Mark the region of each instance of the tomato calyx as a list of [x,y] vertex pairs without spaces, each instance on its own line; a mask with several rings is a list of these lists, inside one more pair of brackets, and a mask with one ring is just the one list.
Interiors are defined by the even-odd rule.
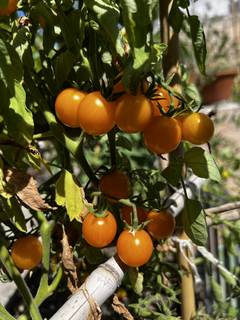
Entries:
[[150,221],[145,221],[139,224],[137,213],[137,207],[135,203],[129,200],[122,199],[118,201],[122,203],[125,205],[133,208],[133,217],[131,212],[131,225],[128,224],[125,220],[123,221],[127,229],[129,229],[133,235],[135,234],[134,232],[144,229],[144,228],[147,224]]

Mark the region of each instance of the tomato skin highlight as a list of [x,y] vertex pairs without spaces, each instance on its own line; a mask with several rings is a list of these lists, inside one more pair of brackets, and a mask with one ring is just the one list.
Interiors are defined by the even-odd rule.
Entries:
[[77,117],[77,112],[79,104],[81,101],[86,95],[87,94],[74,88],[70,88],[63,90],[57,97],[57,98],[55,102],[55,110],[58,118],[61,122],[67,126],[74,128],[79,127],[79,125]]
[[156,210],[151,210],[148,214],[146,220],[152,220],[146,226],[148,233],[152,236],[157,239],[164,239],[170,236],[173,232],[175,228],[175,219],[171,212],[168,210],[164,210],[159,212]]
[[32,269],[37,266],[40,262],[42,258],[43,251],[42,250],[42,245],[40,241],[35,237],[30,235],[30,236],[19,238],[15,241],[13,245],[11,250],[11,254],[13,261],[18,268],[22,269]]
[[202,113],[193,113],[185,118],[182,123],[182,130],[184,138],[191,143],[196,145],[200,145],[209,142],[212,137],[214,134],[214,125],[212,120],[206,115]]
[[83,223],[82,228],[82,233],[85,239],[90,245],[94,247],[101,248],[106,246],[112,242],[116,234],[117,230],[117,226],[116,221],[113,215],[108,211],[107,210],[106,215],[108,214],[108,216],[104,217],[98,217],[100,218],[95,217],[93,213],[91,212],[88,214]]
[[77,114],[79,124],[82,129],[87,133],[93,135],[101,135],[106,133],[110,131],[114,127],[115,123],[114,116],[116,104],[115,102],[107,102],[104,98],[99,91],[95,91],[88,94],[83,98],[78,107]]
[[144,131],[143,135],[144,141],[147,147],[152,151],[157,154],[163,154],[171,152],[178,146],[181,140],[182,135],[182,131],[178,121],[173,118],[164,116],[155,116],[152,120],[148,126]]
[[117,100],[115,115],[115,120],[116,124],[123,132],[130,133],[137,133],[143,131],[147,126],[153,117],[154,113],[154,109],[151,101],[143,94],[137,94],[136,96],[126,93]]
[[12,13],[16,10],[18,2],[18,0],[9,0],[9,3],[8,4],[4,9],[0,10],[0,15],[8,15]]
[[[156,86],[157,87],[153,88],[158,90],[154,93],[159,96],[159,99],[160,100],[152,100],[152,103],[154,107],[154,116],[159,115],[161,115],[161,113],[157,105],[159,103],[166,113],[169,109],[167,106],[169,106],[171,103],[171,98],[167,91],[164,88]],[[178,105],[178,100],[177,98],[173,96],[174,104],[175,109]],[[170,86],[169,87],[170,89],[174,89]],[[158,98],[158,97],[154,97],[154,99]]]
[[147,232],[143,230],[136,231],[132,231],[126,228],[120,235],[117,242],[117,251],[120,258],[126,265],[133,267],[137,267],[141,266],[147,262],[150,258],[152,254],[153,246],[151,238]]
[[[116,170],[112,172],[113,173],[103,175],[99,181],[99,190],[103,193],[112,197],[120,199],[125,199],[129,196],[131,189],[131,185],[129,180],[127,176],[122,172],[118,170]],[[108,201],[113,203],[117,203],[119,201],[109,198],[108,197]]]
[[[128,225],[131,225],[131,212],[132,214],[132,220],[134,217],[133,208],[129,206],[125,205],[122,208],[121,213],[121,217],[122,221],[126,221]],[[147,208],[141,207],[136,207],[138,219],[138,225],[142,224],[141,223],[146,221],[146,218],[148,213]]]

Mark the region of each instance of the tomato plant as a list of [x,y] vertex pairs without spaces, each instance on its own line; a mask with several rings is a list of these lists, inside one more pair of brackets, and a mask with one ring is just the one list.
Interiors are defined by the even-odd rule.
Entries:
[[116,220],[115,219],[113,215],[108,211],[106,213],[106,217],[95,217],[93,213],[89,212],[83,223],[82,230],[83,235],[86,241],[91,245],[95,247],[101,248],[106,246],[112,242],[116,234],[117,228]]
[[[131,225],[131,212],[132,214],[132,220],[134,216],[133,211],[133,207],[132,207],[125,205],[124,205],[121,210],[121,217],[122,221],[126,221],[128,225]],[[147,208],[137,206],[136,209],[137,210],[138,224],[140,225],[141,223],[146,221],[147,213],[148,213]]]
[[164,239],[170,236],[173,232],[175,228],[175,219],[172,213],[168,210],[156,211],[158,210],[151,210],[148,214],[146,220],[151,220],[146,226],[147,230],[151,236],[152,236],[157,239]]
[[152,151],[157,154],[163,154],[171,152],[178,146],[181,140],[182,135],[182,131],[178,121],[173,118],[164,116],[155,116],[145,130],[143,135],[146,146]]
[[143,131],[149,123],[153,117],[154,111],[153,105],[149,99],[143,94],[137,94],[136,96],[126,93],[117,100],[115,115],[115,121],[117,125],[123,132],[130,133],[137,133]]
[[[153,100],[152,101],[154,108],[154,116],[159,115],[161,115],[161,113],[158,107],[158,103],[159,103],[166,113],[169,109],[169,107],[171,103],[171,98],[167,90],[162,87],[157,86],[153,89],[156,89],[155,95],[159,95],[153,98],[155,99]],[[174,105],[175,109],[178,105],[178,100],[174,95],[173,97]],[[170,85],[169,88],[169,89],[173,89]],[[154,100],[157,99],[159,100]]]
[[57,98],[55,102],[55,109],[57,116],[62,123],[70,127],[79,127],[79,124],[77,116],[77,112],[79,104],[81,101],[86,95],[87,94],[74,88],[69,88],[64,90],[57,96]]
[[[131,187],[130,182],[128,178],[123,172],[118,170],[115,170],[109,174],[105,174],[100,178],[99,183],[99,190],[105,194],[112,197],[119,199],[125,199],[129,196],[131,189]],[[117,200],[109,198],[108,197],[108,201],[113,202],[117,202]]]
[[29,236],[18,238],[14,243],[11,249],[11,254],[13,261],[17,267],[21,268],[22,269],[32,269],[37,266],[40,262],[42,258],[42,246],[41,242],[35,237],[30,235]]
[[212,120],[206,115],[202,113],[192,113],[192,114],[186,117],[182,122],[182,130],[184,138],[191,143],[198,145],[200,145],[209,142],[212,137],[214,133],[214,125]]
[[133,230],[125,229],[120,235],[117,242],[117,251],[120,258],[126,265],[133,267],[137,267],[141,266],[147,262],[150,258],[152,254],[153,246],[151,238],[146,231],[142,230],[137,231]]
[[18,0],[9,0],[9,1],[6,7],[1,10],[0,11],[0,15],[8,15],[12,13],[16,10],[18,2]]
[[95,91],[90,93],[83,99],[79,105],[77,113],[78,120],[79,124],[84,131],[89,134],[94,135],[101,135],[106,133],[110,131],[114,127],[115,123],[114,117],[115,107],[115,102],[110,102],[106,101],[99,91]]

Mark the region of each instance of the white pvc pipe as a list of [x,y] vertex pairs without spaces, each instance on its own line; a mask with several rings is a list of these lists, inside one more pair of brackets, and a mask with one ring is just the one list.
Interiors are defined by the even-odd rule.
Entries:
[[[121,265],[121,260],[119,264],[117,262],[120,257],[116,256],[111,258],[106,262],[93,271],[90,276],[86,279],[85,283],[79,288],[79,291],[69,298],[65,304],[58,310],[50,320],[79,320],[88,319],[89,306],[88,297],[91,296],[98,304],[100,306],[115,292],[118,286],[120,286],[124,273],[122,269],[119,265]],[[86,290],[80,290],[84,288]]]

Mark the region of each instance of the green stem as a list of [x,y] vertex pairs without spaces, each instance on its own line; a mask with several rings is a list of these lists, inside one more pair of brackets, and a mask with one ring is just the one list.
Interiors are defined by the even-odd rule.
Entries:
[[7,270],[9,274],[15,283],[25,302],[31,316],[34,320],[42,320],[42,318],[40,314],[36,304],[25,282],[18,271],[9,254],[8,251],[4,245],[2,238],[0,236],[0,258]]
[[3,307],[1,303],[0,304],[0,319],[2,320],[6,320],[4,319],[9,320],[17,320],[9,314],[7,310]]
[[182,172],[180,170],[178,166],[178,162],[180,162],[175,156],[173,152],[170,153],[176,166],[176,168],[179,174],[182,185],[184,192],[185,198],[188,199],[188,198],[185,185],[184,180],[182,176]]
[[36,139],[36,140],[38,139],[42,140],[41,139],[53,137],[53,134],[51,130],[50,131],[43,133],[36,134],[33,136],[33,140]]

